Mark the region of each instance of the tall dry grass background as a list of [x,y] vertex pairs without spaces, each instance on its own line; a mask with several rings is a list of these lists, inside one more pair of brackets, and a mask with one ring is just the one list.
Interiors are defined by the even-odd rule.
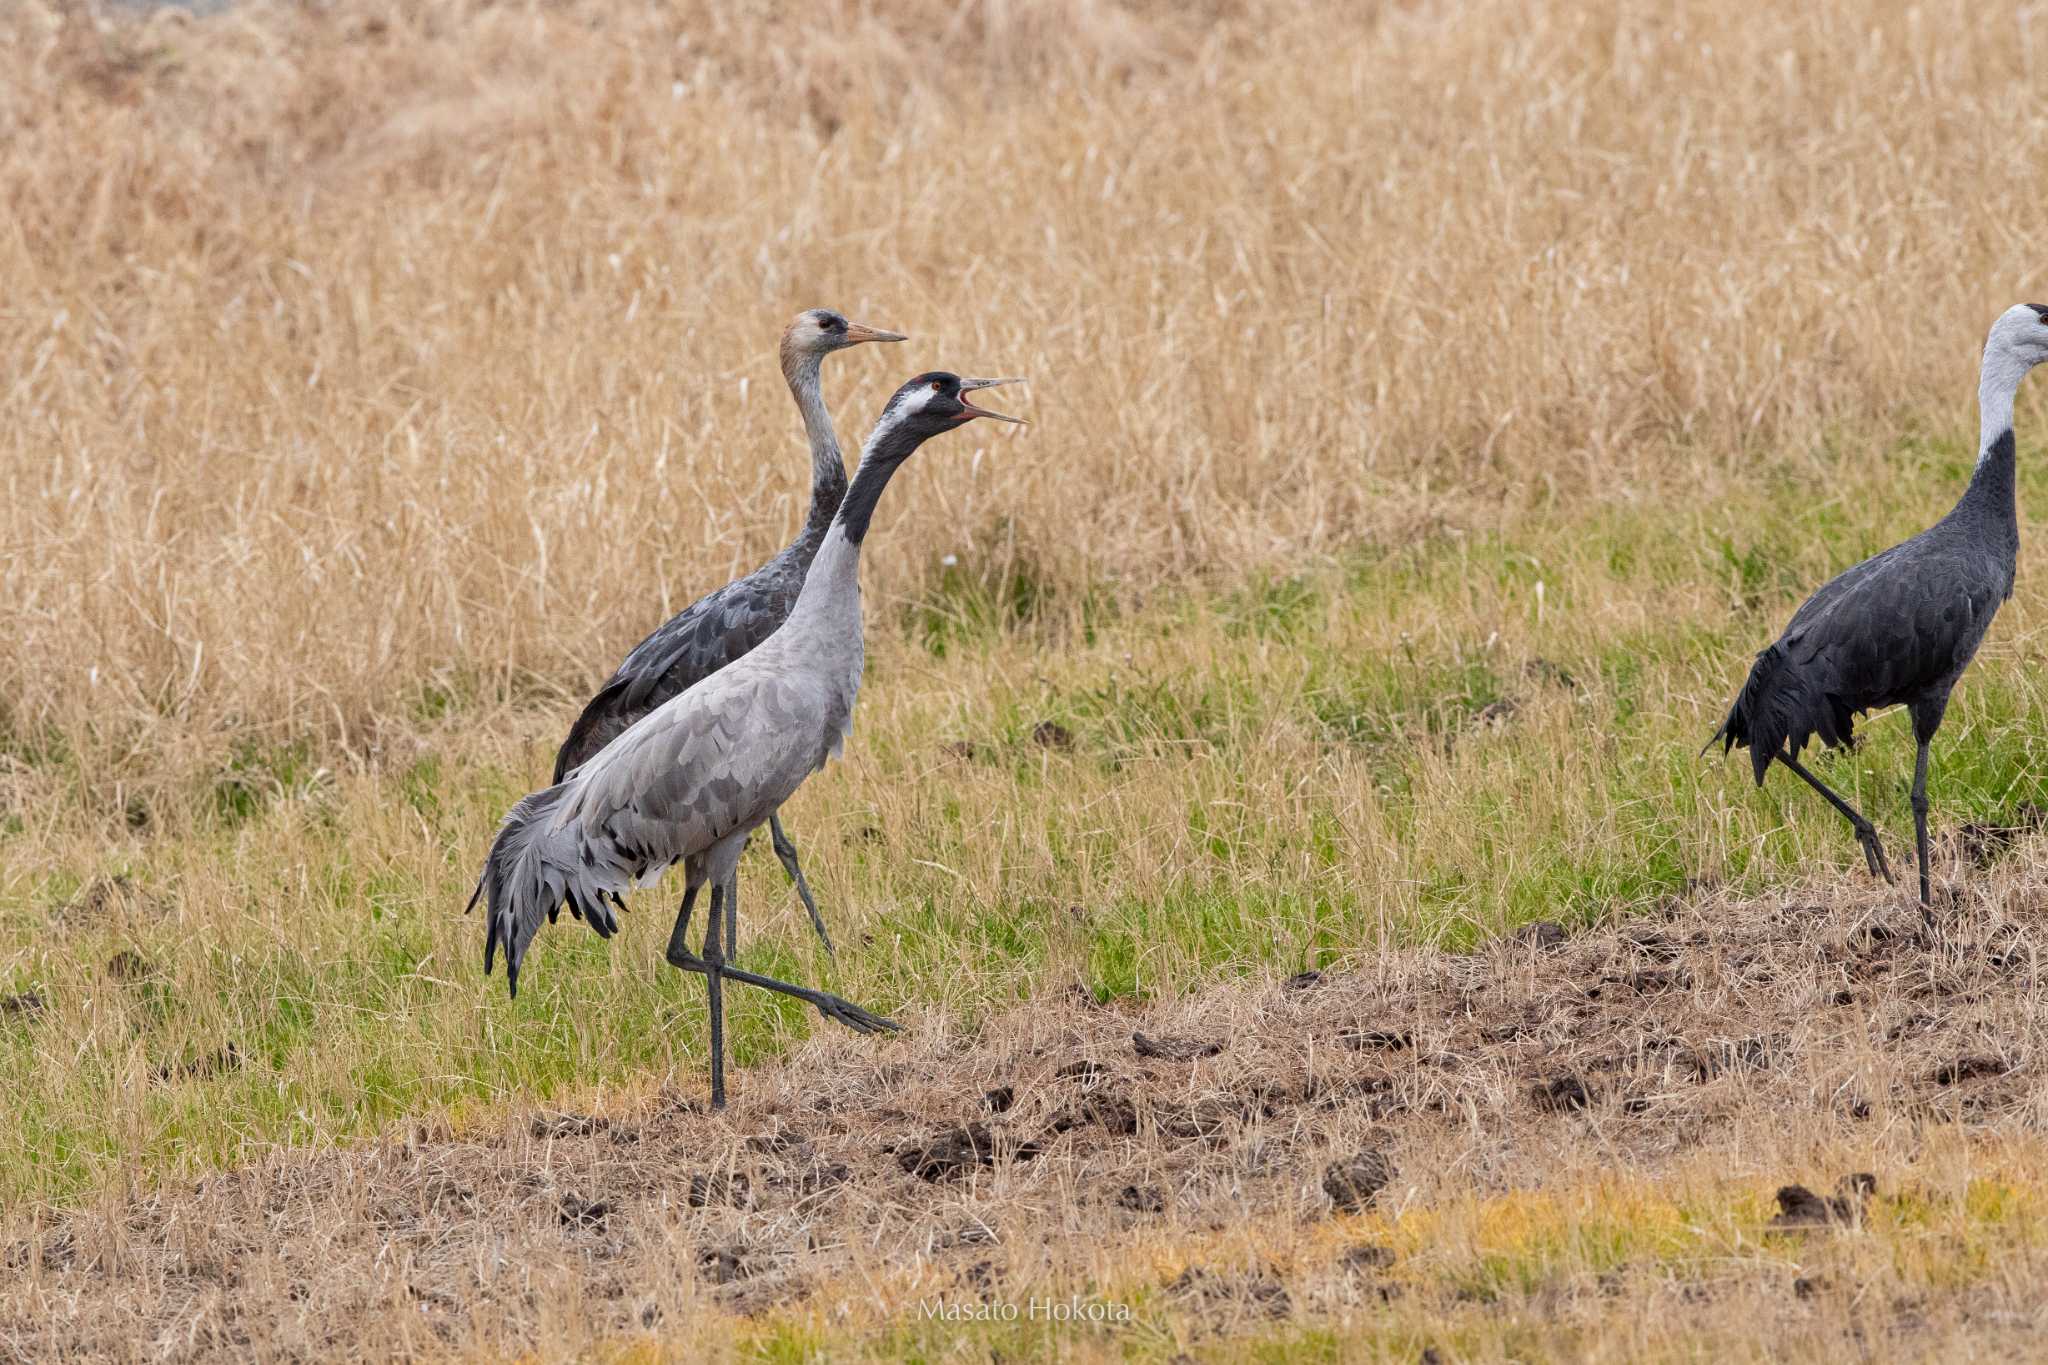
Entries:
[[995,583],[1020,563],[1052,590],[1135,601],[1160,589],[1605,499],[1709,498],[1756,473],[1914,419],[1961,431],[1982,327],[2039,282],[2048,121],[2031,88],[2043,41],[2035,7],[1863,4],[1771,13],[1735,4],[975,3],[674,5],[350,3],[105,22],[81,7],[23,4],[0,15],[0,720],[16,807],[176,812],[246,745],[303,742],[328,766],[372,760],[429,696],[574,698],[659,616],[774,549],[804,506],[797,426],[772,364],[774,330],[795,308],[823,302],[916,338],[832,361],[827,389],[851,443],[894,382],[926,365],[1029,376],[1031,435],[937,448],[894,493],[870,577],[878,601],[917,596],[947,553]]

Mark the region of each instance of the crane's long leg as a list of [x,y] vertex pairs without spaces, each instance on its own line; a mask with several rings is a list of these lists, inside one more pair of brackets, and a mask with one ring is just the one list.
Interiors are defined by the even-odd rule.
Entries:
[[724,951],[720,940],[725,884],[713,884],[702,961],[707,984],[710,1026],[711,1086],[710,1104],[713,1111],[725,1108],[723,1001],[722,996]]
[[1929,805],[1926,790],[1930,759],[1930,740],[1920,739],[1918,746],[1911,802],[1915,818],[1920,898],[1923,910],[1931,908],[1928,821]]
[[828,955],[836,959],[836,950],[830,938],[798,860],[797,850],[779,822],[779,811],[770,815],[769,823],[774,851],[790,877],[818,935]]
[[1781,748],[1776,759],[1816,790],[1850,822],[1873,875],[1882,877],[1887,883],[1896,884],[1874,827],[1865,817],[1796,760],[1789,750]]
[[[864,1034],[898,1030],[900,1026],[891,1020],[873,1013],[839,996],[798,986],[751,972],[729,967],[720,967],[718,974],[723,978],[792,996],[816,1007],[823,1017]],[[711,965],[708,961],[684,950],[679,953],[672,946],[666,960],[681,970],[710,974]]]
[[692,916],[693,905],[699,889],[695,884],[686,887],[666,954],[672,962],[679,955],[690,956],[686,938],[686,932]]

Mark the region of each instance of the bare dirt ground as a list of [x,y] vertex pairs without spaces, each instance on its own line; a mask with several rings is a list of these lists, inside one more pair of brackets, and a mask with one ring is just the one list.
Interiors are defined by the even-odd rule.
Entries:
[[[418,1131],[355,1150],[283,1153],[261,1166],[149,1191],[10,1234],[0,1304],[0,1356],[149,1359],[439,1356],[507,1353],[661,1357],[706,1343],[771,1357],[989,1353],[1197,1357],[1279,1342],[1351,1359],[1969,1357],[2019,1350],[2044,1324],[2048,1207],[2035,1180],[2044,1116],[2043,880],[1993,868],[1943,905],[1931,930],[1900,896],[1859,883],[1824,905],[1791,898],[1738,905],[1707,889],[1661,914],[1570,933],[1542,924],[1471,956],[1407,950],[1292,979],[1227,984],[1171,1004],[1102,1007],[1083,996],[1016,1009],[967,1034],[925,1019],[882,1046],[830,1031],[784,1062],[739,1073],[731,1112],[707,1114],[694,1093],[666,1093],[599,1114],[523,1113],[468,1133]],[[1026,1302],[1035,1295],[1130,1319],[1030,1328],[944,1321],[934,1307]],[[1994,853],[2002,835],[1968,830],[1964,852]]]

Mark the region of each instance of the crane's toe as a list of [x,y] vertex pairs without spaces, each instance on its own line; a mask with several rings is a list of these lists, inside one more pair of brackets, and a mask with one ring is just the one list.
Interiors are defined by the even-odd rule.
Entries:
[[1896,878],[1889,866],[1880,841],[1874,828],[1866,826],[1856,831],[1858,840],[1864,850],[1871,875],[1880,877],[1888,884],[1896,885]]
[[890,1019],[875,1014],[840,997],[822,993],[814,1002],[822,1015],[859,1033],[870,1035],[886,1031],[900,1031],[900,1026]]

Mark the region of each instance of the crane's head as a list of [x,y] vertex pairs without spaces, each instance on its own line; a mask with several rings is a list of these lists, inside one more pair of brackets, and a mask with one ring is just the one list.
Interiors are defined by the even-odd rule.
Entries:
[[1996,358],[2028,368],[2048,360],[2048,305],[2018,304],[2005,311],[1993,325],[1986,346],[1986,361]]
[[926,372],[906,382],[891,396],[876,427],[876,436],[898,432],[921,441],[980,417],[1024,425],[1024,420],[977,406],[969,396],[975,391],[1020,382],[1009,378],[964,378],[948,372]]
[[781,344],[785,363],[800,357],[820,357],[831,352],[867,342],[899,342],[907,339],[903,334],[882,330],[851,321],[831,309],[810,309],[796,315],[785,329]]

